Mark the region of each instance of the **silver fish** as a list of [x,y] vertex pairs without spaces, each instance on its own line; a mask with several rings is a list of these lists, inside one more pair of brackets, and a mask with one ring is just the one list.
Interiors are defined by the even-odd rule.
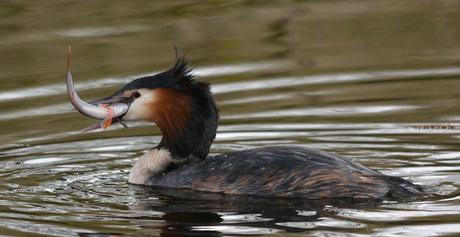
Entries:
[[125,103],[116,103],[116,99],[112,101],[113,103],[109,105],[101,104],[95,105],[87,103],[79,98],[78,94],[76,92],[72,77],[70,70],[70,54],[71,50],[69,46],[68,50],[67,71],[67,90],[68,96],[74,108],[82,114],[95,119],[102,120],[102,121],[86,128],[81,131],[82,132],[90,131],[101,127],[101,128],[105,129],[114,122],[120,122],[121,117],[127,112],[129,108],[129,104]]

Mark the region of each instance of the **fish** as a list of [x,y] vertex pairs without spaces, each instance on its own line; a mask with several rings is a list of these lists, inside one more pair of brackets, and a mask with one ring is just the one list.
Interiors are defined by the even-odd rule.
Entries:
[[71,103],[75,108],[79,112],[84,115],[96,119],[103,120],[80,131],[80,133],[87,132],[96,129],[100,128],[107,129],[112,123],[120,122],[123,126],[128,127],[120,121],[122,117],[129,109],[130,103],[118,103],[118,100],[115,98],[105,101],[98,101],[103,103],[92,102],[88,103],[80,99],[76,91],[70,69],[70,59],[71,47],[68,47],[67,68],[67,93]]

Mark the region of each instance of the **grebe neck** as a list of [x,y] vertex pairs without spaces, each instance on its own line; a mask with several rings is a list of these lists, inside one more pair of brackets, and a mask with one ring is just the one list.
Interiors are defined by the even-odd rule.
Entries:
[[156,148],[160,150],[167,150],[176,162],[187,163],[205,159],[208,155],[210,147],[216,135],[218,120],[218,110],[213,99],[210,94],[208,83],[195,82],[186,87],[187,91],[183,93],[170,89],[164,89],[164,91],[169,91],[169,95],[164,97],[167,103],[161,110],[157,112],[153,122],[160,128],[162,135],[162,139]]
[[153,120],[161,130],[163,136],[161,141],[156,148],[160,149],[167,149],[170,153],[172,158],[176,160],[189,160],[189,162],[205,159],[208,155],[210,147],[215,137],[218,123],[218,110],[210,90],[210,84],[194,80],[191,71],[188,67],[188,61],[182,57],[177,60],[175,66],[171,69],[165,72],[164,77],[170,78],[174,78],[176,82],[174,86],[158,89],[159,94],[155,109],[156,113]]

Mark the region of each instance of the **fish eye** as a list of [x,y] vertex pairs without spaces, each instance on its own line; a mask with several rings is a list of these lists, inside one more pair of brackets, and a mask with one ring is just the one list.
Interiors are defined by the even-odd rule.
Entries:
[[140,92],[136,91],[132,92],[132,97],[135,99],[139,98],[141,96]]

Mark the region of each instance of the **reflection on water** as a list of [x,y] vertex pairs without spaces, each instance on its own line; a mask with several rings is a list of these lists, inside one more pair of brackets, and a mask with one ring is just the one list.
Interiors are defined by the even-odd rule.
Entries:
[[[136,192],[137,204],[132,206],[137,210],[150,210],[162,213],[168,228],[162,228],[162,232],[171,234],[184,231],[184,222],[189,227],[189,231],[206,231],[200,234],[211,234],[207,231],[215,231],[225,234],[240,234],[247,235],[254,234],[258,235],[263,234],[278,233],[282,230],[290,232],[300,232],[304,229],[312,230],[326,228],[330,230],[337,229],[345,229],[349,230],[365,228],[367,225],[340,218],[337,213],[342,207],[345,211],[349,208],[377,208],[382,203],[372,202],[354,202],[350,200],[311,200],[307,202],[294,199],[265,199],[260,197],[236,196],[180,190],[152,189],[132,185],[131,189]],[[152,195],[158,198],[151,199]],[[144,225],[149,224],[143,221]]]
[[[0,231],[4,236],[43,235],[82,235],[173,236],[186,235],[209,236],[260,235],[275,236],[331,236],[458,235],[460,227],[460,154],[459,49],[460,5],[454,1],[360,1],[244,1],[174,2],[170,1],[110,2],[103,1],[78,3],[48,1],[0,2],[0,55],[0,125]],[[174,60],[174,44],[191,59],[197,77],[210,83],[221,112],[220,124],[216,140],[211,149],[212,155],[249,148],[278,144],[306,146],[339,154],[384,173],[405,178],[434,190],[434,194],[412,200],[398,200],[379,202],[358,202],[350,200],[319,200],[269,199],[127,185],[128,172],[135,159],[156,145],[161,138],[158,128],[148,123],[128,123],[129,129],[116,124],[103,131],[80,134],[76,132],[95,122],[73,111],[65,91],[66,52],[69,45],[73,47],[73,68],[77,89],[86,101],[108,95],[131,80],[170,68]]]

